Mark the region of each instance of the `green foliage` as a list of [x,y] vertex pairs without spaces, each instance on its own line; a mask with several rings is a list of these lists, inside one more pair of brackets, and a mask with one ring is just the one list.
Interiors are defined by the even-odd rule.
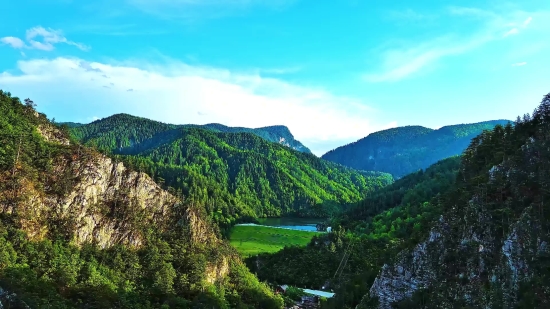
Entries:
[[[354,308],[369,290],[382,265],[390,261],[402,250],[413,246],[428,233],[429,229],[442,212],[438,196],[450,190],[455,180],[461,161],[461,157],[453,157],[437,163],[425,170],[408,175],[383,188],[370,193],[365,200],[351,205],[332,220],[333,233],[314,237],[306,248],[294,247],[286,248],[274,254],[265,254],[247,259],[247,265],[256,273],[261,280],[318,289],[327,284],[336,291],[336,296],[323,304],[323,308]],[[336,273],[347,252],[349,257],[340,275]]]
[[[185,197],[189,201],[204,206],[213,221],[226,233],[233,224],[250,220],[257,217],[276,216],[299,216],[326,217],[338,211],[341,204],[356,202],[367,193],[391,183],[392,179],[388,174],[369,172],[360,172],[322,160],[310,154],[298,152],[281,145],[269,142],[253,134],[247,133],[222,133],[196,128],[184,128],[170,131],[171,138],[157,136],[145,143],[134,137],[130,138],[135,146],[119,158],[135,169],[147,173],[159,182],[172,189],[176,195]],[[135,124],[131,121],[151,122],[147,120],[132,118],[130,122],[123,118],[124,125],[108,122],[117,129],[97,128],[98,132],[107,129],[106,137],[119,132],[120,128],[142,128],[147,126]],[[113,145],[119,141],[101,138],[101,145]],[[91,128],[96,129],[102,122],[94,124]],[[150,132],[161,130],[155,126]],[[87,125],[76,129],[85,130]]]
[[389,173],[398,178],[413,172],[426,168],[440,160],[462,153],[469,144],[471,139],[479,134],[484,130],[490,130],[499,124],[504,125],[509,122],[506,120],[497,120],[478,123],[448,126],[435,130],[419,126],[409,126],[390,129],[374,133],[356,142],[340,147],[325,154],[321,158],[338,163],[360,170],[369,170]]
[[[215,239],[211,242],[198,243],[192,239],[193,231],[181,223],[182,213],[177,212],[192,206],[182,206],[164,218],[165,229],[152,225],[136,225],[146,237],[140,247],[117,245],[107,248],[100,248],[94,244],[85,244],[79,247],[72,245],[72,235],[78,227],[70,218],[59,218],[46,211],[31,217],[30,200],[45,197],[55,199],[73,191],[76,180],[74,175],[55,172],[57,163],[70,164],[81,158],[92,164],[99,154],[78,144],[66,145],[46,141],[39,131],[67,136],[66,128],[55,128],[44,115],[36,113],[32,104],[22,104],[19,99],[0,91],[0,207],[0,288],[18,296],[0,299],[2,306],[13,308],[25,304],[33,308],[245,308],[282,308],[283,300],[273,294],[267,286],[259,282],[246,268],[230,244]],[[117,220],[115,227],[139,220],[141,213],[121,197],[111,205],[104,205],[106,214]],[[45,225],[48,231],[45,235],[28,237],[26,231],[33,231],[34,225]],[[227,276],[218,276],[215,265],[228,270]],[[198,220],[205,220],[198,209]]]
[[290,143],[294,140],[287,128],[280,126],[255,129],[231,128],[216,124],[201,126],[174,126],[128,115],[120,114],[86,125],[71,128],[73,138],[109,152],[121,154],[120,159],[137,170],[145,172],[178,195],[204,207],[211,218],[226,236],[234,223],[251,221],[256,217],[276,216],[296,216],[327,217],[339,212],[342,204],[355,202],[368,193],[392,182],[392,177],[388,174],[369,172],[360,172],[321,160],[313,155],[305,152],[298,152],[279,144],[281,138]]
[[332,221],[335,226],[341,225],[359,234],[366,234],[375,239],[382,237],[404,240],[410,245],[419,241],[431,226],[433,221],[439,217],[441,211],[438,206],[437,196],[449,190],[454,183],[460,166],[461,157],[456,156],[436,163],[425,170],[410,174],[398,180],[394,183],[372,193],[364,200],[349,207]]
[[179,137],[181,129],[186,128],[202,128],[213,132],[230,133],[251,133],[267,141],[284,144],[293,149],[310,154],[310,150],[295,139],[286,126],[273,126],[254,129],[238,127],[229,127],[219,124],[193,125],[177,125],[167,124],[139,117],[132,116],[127,114],[117,114],[110,117],[93,122],[89,124],[63,123],[71,128],[71,133],[76,139],[85,144],[94,145],[103,151],[128,153],[132,154],[140,152],[150,148],[154,148],[164,143],[170,142]]

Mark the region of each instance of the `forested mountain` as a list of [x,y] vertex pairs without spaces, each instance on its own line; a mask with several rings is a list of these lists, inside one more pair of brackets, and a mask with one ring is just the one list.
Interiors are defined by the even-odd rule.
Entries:
[[[437,163],[425,170],[405,176],[392,184],[368,194],[365,200],[353,204],[332,220],[331,225],[336,232],[314,238],[306,248],[287,248],[275,254],[264,254],[247,260],[248,266],[263,280],[317,289],[327,284],[336,291],[336,297],[323,307],[328,308],[354,308],[368,291],[383,264],[392,259],[401,249],[413,246],[427,234],[433,223],[441,214],[440,208],[435,207],[438,195],[448,191],[453,184],[460,165],[460,157],[456,156]],[[347,254],[346,264],[338,275],[334,276]]]
[[219,239],[214,225],[210,223],[201,205],[184,203],[177,197],[162,189],[147,175],[128,168],[123,164],[69,140],[68,133],[51,124],[44,115],[36,112],[32,101],[26,99],[24,104],[8,93],[0,91],[0,308],[271,308],[282,308],[283,301],[249,272],[229,244]]
[[360,170],[365,170],[387,172],[398,178],[427,167],[440,160],[453,156],[458,155],[467,148],[472,138],[478,135],[484,130],[491,130],[496,124],[505,125],[508,120],[497,120],[478,123],[447,126],[435,130],[419,126],[407,126],[390,129],[373,133],[362,139],[355,142],[330,151],[323,155],[321,158]]
[[547,202],[550,198],[550,93],[534,113],[517,119],[515,124],[500,125],[473,138],[462,156],[441,161],[424,171],[409,175],[384,188],[369,195],[367,199],[350,207],[333,221],[334,233],[315,238],[306,248],[287,248],[279,253],[249,258],[246,263],[262,279],[317,288],[328,285],[336,291],[336,297],[325,304],[322,308],[377,308],[381,309],[400,308],[550,308],[550,223],[550,208]]
[[126,114],[117,114],[110,117],[95,121],[89,124],[66,123],[71,129],[71,134],[79,141],[85,144],[94,145],[100,149],[113,152],[119,151],[123,149],[127,152],[138,151],[142,151],[151,145],[157,145],[161,143],[169,142],[169,139],[178,137],[179,129],[196,127],[210,130],[215,132],[234,133],[251,133],[271,142],[275,142],[301,152],[311,153],[311,151],[301,143],[295,139],[287,127],[283,126],[273,126],[253,129],[238,127],[229,127],[219,124],[193,125],[178,125],[168,124]]
[[360,172],[320,159],[313,155],[292,150],[279,144],[269,142],[251,133],[222,133],[196,128],[184,128],[171,132],[175,135],[164,143],[145,148],[145,150],[137,152],[135,146],[132,155],[121,155],[117,157],[136,169],[147,173],[159,181],[172,188],[177,195],[183,195],[186,199],[204,205],[216,223],[224,229],[236,222],[258,217],[291,215],[324,217],[340,209],[340,205],[355,202],[367,194],[392,182],[392,175],[375,172]]
[[532,115],[517,119],[515,125],[499,126],[474,138],[462,156],[462,162],[455,182],[449,191],[438,200],[437,207],[442,211],[442,215],[426,237],[414,247],[400,253],[394,262],[384,265],[360,308],[452,308],[550,308],[550,252],[548,245],[550,238],[550,208],[548,202],[550,198],[550,93]]

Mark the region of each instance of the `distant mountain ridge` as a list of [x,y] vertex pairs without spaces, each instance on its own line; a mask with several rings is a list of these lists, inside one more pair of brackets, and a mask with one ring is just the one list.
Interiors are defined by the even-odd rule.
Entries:
[[[137,144],[154,137],[173,136],[183,128],[189,128],[194,127],[201,128],[216,132],[227,133],[251,133],[271,142],[275,142],[301,152],[311,153],[310,149],[303,145],[300,141],[296,140],[288,128],[282,125],[272,126],[257,128],[231,127],[216,123],[201,125],[189,124],[179,125],[169,124],[144,118],[121,113],[113,115],[109,117],[97,120],[89,124],[83,124],[68,122],[64,123],[72,129],[72,134],[79,140],[84,143],[95,143],[100,148],[109,149],[120,148],[118,149],[133,147]],[[119,142],[115,145],[105,143],[106,139],[112,142],[112,136]],[[130,131],[119,129],[128,127],[132,127]],[[176,132],[168,132],[172,130],[176,130]]]
[[196,125],[172,125],[123,114],[119,114],[82,126],[74,126],[69,129],[72,138],[81,143],[98,148],[138,171],[145,172],[155,180],[176,195],[203,207],[212,220],[225,232],[235,223],[261,217],[292,215],[311,217],[326,217],[331,213],[339,211],[341,205],[359,201],[367,194],[392,182],[392,176],[386,173],[358,171],[344,166],[323,160],[312,154],[293,150],[284,143],[293,137],[284,125],[257,129],[231,128],[220,124]]
[[484,130],[491,130],[497,125],[506,125],[509,120],[493,120],[489,121],[469,124],[462,124],[446,126],[436,130],[420,126],[407,126],[394,128],[373,133],[353,143],[332,150],[323,155],[323,159],[341,164],[355,169],[377,171],[390,173],[395,177],[400,177],[418,170],[426,168],[440,160],[462,153],[468,146],[472,138],[478,135]]

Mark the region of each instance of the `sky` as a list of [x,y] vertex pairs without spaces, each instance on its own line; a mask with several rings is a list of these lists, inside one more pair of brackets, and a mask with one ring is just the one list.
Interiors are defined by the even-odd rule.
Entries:
[[448,125],[498,119],[511,119],[533,111],[550,88],[550,2],[546,0],[499,1],[487,0],[420,0],[414,1],[302,0],[19,0],[4,2],[0,35],[0,89],[22,98],[31,98],[50,119],[86,123],[118,113],[125,113],[175,124],[220,123],[231,126],[256,127],[285,124],[294,135],[317,155],[359,139],[373,132],[397,126],[418,125],[436,129]]

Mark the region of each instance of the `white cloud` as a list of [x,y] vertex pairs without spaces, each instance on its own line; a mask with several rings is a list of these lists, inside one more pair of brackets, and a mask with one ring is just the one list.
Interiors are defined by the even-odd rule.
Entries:
[[[463,54],[476,49],[492,41],[520,33],[520,29],[525,29],[531,22],[533,18],[524,12],[519,11],[504,15],[500,15],[494,12],[476,8],[460,7],[449,7],[447,12],[450,16],[463,17],[472,17],[481,22],[480,26],[474,31],[466,35],[446,34],[434,39],[419,43],[408,44],[399,48],[386,49],[382,52],[381,71],[374,73],[370,72],[362,76],[367,82],[395,82],[409,77],[431,66],[443,58]],[[510,22],[510,20],[524,20],[523,23]],[[540,12],[537,14],[546,16],[549,12]],[[514,27],[509,29],[510,25]]]
[[[5,72],[0,75],[0,88],[32,98],[43,107],[43,111],[59,119],[71,116],[66,121],[85,119],[93,115],[103,117],[122,112],[171,123],[195,123],[200,124],[216,122],[232,126],[259,127],[271,125],[287,125],[296,138],[308,145],[313,145],[312,150],[319,155],[328,150],[327,145],[337,143],[341,144],[356,140],[384,127],[370,121],[376,112],[355,99],[333,95],[325,90],[299,86],[277,79],[264,77],[254,74],[241,74],[215,68],[192,66],[179,62],[171,62],[165,65],[138,65],[134,63],[112,64],[83,61],[79,59],[58,58],[51,60],[33,60],[17,62],[21,73],[16,75]],[[104,88],[108,83],[111,88]]]
[[60,30],[54,30],[50,28],[47,29],[39,26],[26,30],[26,43],[19,38],[10,36],[8,37],[1,38],[0,41],[14,48],[19,49],[25,48],[28,49],[36,49],[46,51],[50,51],[54,49],[56,44],[62,43],[74,46],[84,51],[88,50],[90,48],[82,44],[70,41],[64,36]]
[[520,63],[515,63],[511,65],[513,66],[523,66],[527,64],[527,62],[518,62]]
[[1,41],[2,43],[10,46],[13,48],[20,49],[24,47],[25,47],[25,43],[20,39],[16,37],[7,36],[9,37],[4,37],[0,39],[0,43]]
[[414,74],[444,57],[461,54],[479,46],[491,39],[487,34],[482,34],[462,41],[448,37],[442,37],[412,48],[398,49],[389,50],[383,53],[383,68],[382,72],[365,74],[364,79],[370,82],[393,82],[401,80]]
[[507,36],[518,34],[519,32],[520,31],[516,28],[512,28],[512,29],[505,33],[504,36],[505,37],[509,37]]

